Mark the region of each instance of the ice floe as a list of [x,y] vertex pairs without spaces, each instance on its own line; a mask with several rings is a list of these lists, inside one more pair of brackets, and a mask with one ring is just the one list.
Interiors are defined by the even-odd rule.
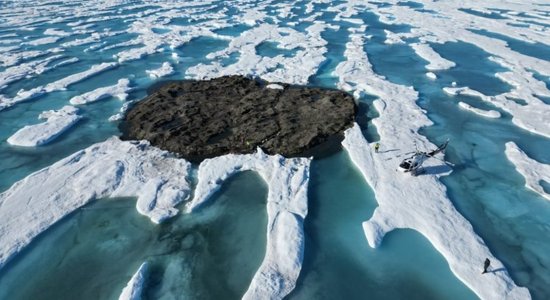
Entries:
[[63,31],[63,30],[53,28],[49,28],[44,31],[45,36],[46,35],[50,35],[63,37],[70,36],[71,34],[71,33]]
[[[550,137],[550,114],[547,113],[547,105],[534,95],[548,95],[543,82],[538,81],[537,84],[531,84],[527,82],[532,75],[525,74],[526,78],[521,79],[517,78],[513,80],[514,84],[516,88],[510,92],[493,96],[487,96],[480,92],[467,87],[447,87],[443,88],[444,92],[450,95],[465,95],[479,98],[484,101],[504,110],[512,115],[512,122],[518,126],[532,132],[548,137]],[[499,77],[509,80],[512,84],[512,79],[509,79],[510,73],[498,73]],[[526,104],[519,104],[509,99],[521,99]],[[533,85],[539,88],[533,90]],[[525,82],[525,85],[518,83]]]
[[40,39],[33,40],[29,42],[25,42],[25,44],[35,46],[49,44],[57,42],[60,38],[61,37],[53,36],[49,36],[51,37],[38,38]]
[[[427,43],[440,43],[461,41],[475,45],[492,55],[491,59],[509,70],[495,75],[515,87],[511,92],[502,94],[492,98],[493,104],[512,115],[512,122],[519,127],[550,138],[550,114],[547,114],[545,104],[532,95],[545,95],[550,93],[541,82],[531,77],[530,69],[546,76],[550,75],[550,61],[527,55],[512,50],[504,40],[475,33],[475,29],[508,36],[531,44],[536,42],[548,45],[548,34],[533,30],[527,30],[523,27],[510,26],[508,18],[496,19],[485,16],[478,16],[467,11],[465,7],[474,8],[479,11],[488,11],[492,15],[492,9],[498,8],[510,12],[519,11],[527,14],[540,15],[538,11],[539,7],[536,3],[523,3],[464,1],[423,1],[424,9],[437,11],[437,14],[427,14],[397,5],[379,6],[373,3],[364,4],[380,17],[381,22],[392,24],[407,24],[415,28],[410,32],[397,34],[402,37],[417,38],[421,44],[415,43],[411,45],[419,55],[429,61],[439,61],[438,54],[427,49]],[[506,100],[506,96],[526,100],[527,105],[521,106]],[[509,18],[518,19],[517,16],[507,14]]]
[[493,110],[486,111],[472,106],[464,102],[459,102],[458,104],[461,109],[467,110],[484,117],[491,118],[500,118],[501,116],[500,112]]
[[132,277],[126,286],[122,291],[121,295],[119,296],[119,300],[138,300],[142,299],[142,294],[146,277],[148,270],[148,266],[147,262],[144,262]]
[[309,178],[309,168],[311,159],[305,158],[298,158],[286,159],[279,155],[268,156],[259,147],[256,153],[243,155],[232,154],[205,160],[200,164],[198,174],[198,183],[194,193],[194,198],[188,205],[188,210],[193,211],[206,204],[207,200],[220,188],[223,182],[236,173],[249,170],[255,171],[264,179],[268,186],[267,212],[268,216],[266,253],[263,262],[254,276],[250,285],[243,299],[281,299],[294,289],[302,264],[304,244],[303,221],[307,214],[307,194]]
[[17,182],[0,195],[0,256],[0,268],[35,238],[39,234],[75,210],[96,199],[111,197],[137,197],[139,205],[138,210],[156,223],[176,215],[178,211],[175,207],[189,196],[190,190],[187,178],[191,165],[186,161],[150,145],[146,142],[121,141],[115,136],[104,142],[93,145],[32,174]]
[[20,47],[0,47],[0,65],[4,67],[8,67],[16,65],[22,60],[29,59],[41,56],[48,54],[48,52],[44,51],[33,50],[29,51],[13,51]]
[[403,44],[404,42],[399,35],[396,34],[391,31],[385,29],[384,32],[386,36],[386,40],[383,42],[386,44]]
[[507,157],[514,165],[517,171],[524,177],[526,182],[525,185],[530,189],[547,199],[550,200],[550,194],[545,190],[539,182],[544,181],[550,184],[550,165],[541,163],[529,157],[513,142],[506,143],[506,148],[505,152]]
[[[428,161],[425,165],[425,174],[414,177],[397,171],[399,160],[395,159],[393,152],[383,153],[375,153],[364,137],[357,123],[353,128],[347,130],[343,144],[351,159],[361,172],[368,183],[373,189],[379,206],[375,210],[373,217],[362,224],[370,247],[378,247],[386,233],[399,228],[411,228],[423,234],[448,262],[452,272],[482,299],[529,299],[530,295],[527,289],[516,286],[506,270],[481,276],[481,264],[488,256],[493,262],[493,267],[503,268],[502,263],[492,255],[482,240],[477,236],[469,222],[456,210],[446,195],[446,188],[437,178],[450,172],[450,167],[437,160]],[[385,149],[394,149],[403,152],[419,147],[428,150],[435,146],[418,133],[419,128],[432,124],[415,102],[419,96],[414,89],[389,82],[374,72],[367,56],[363,49],[364,36],[359,34],[351,34],[351,41],[346,44],[345,55],[347,59],[336,67],[334,73],[339,76],[339,87],[352,92],[357,97],[365,93],[379,97],[372,103],[381,116],[372,120],[380,137],[380,141]]]
[[[34,74],[41,74],[41,71],[50,63],[55,60],[59,58],[59,56],[52,56],[41,60],[36,60],[25,63],[18,64],[5,69],[4,71],[0,72],[0,90],[5,87],[9,84],[16,81],[29,77]],[[2,105],[0,102],[0,110],[2,109]]]
[[[325,60],[324,56],[327,42],[320,36],[327,26],[321,21],[306,28],[306,34],[302,33],[290,28],[283,28],[270,24],[263,24],[247,31],[231,41],[228,48],[206,56],[210,59],[217,59],[227,57],[233,53],[240,52],[239,60],[235,63],[228,66],[224,66],[216,60],[210,64],[200,64],[187,70],[186,75],[199,79],[211,78],[226,75],[238,74],[248,76],[257,76],[271,82],[282,82],[294,84],[307,84],[310,76],[314,75],[320,64]],[[273,57],[261,57],[256,52],[256,47],[262,43],[271,41],[278,43],[278,48],[297,51],[291,58],[280,55]]]
[[456,65],[454,62],[444,59],[427,44],[423,43],[412,43],[410,45],[418,55],[430,63],[426,65],[426,69],[431,71],[448,69]]
[[10,99],[4,99],[0,104],[0,111],[4,109],[12,106],[20,102],[27,101],[42,95],[52,92],[56,91],[65,90],[69,86],[76,83],[98,74],[107,70],[113,68],[118,64],[115,63],[101,63],[93,66],[89,69],[85,71],[78,73],[73,74],[61,79],[48,84],[45,86],[41,86],[28,90],[23,90],[19,91],[15,97]]
[[126,100],[128,93],[131,89],[129,86],[130,80],[123,78],[125,79],[120,79],[116,85],[99,88],[95,90],[76,96],[70,99],[70,103],[74,105],[79,105],[86,104],[100,100],[109,97],[115,97],[121,100]]
[[28,125],[23,127],[7,139],[7,142],[12,145],[30,147],[40,146],[51,142],[78,122],[82,118],[77,114],[78,109],[72,106],[65,106],[59,110],[52,110],[43,112],[39,115],[39,119],[46,119],[46,122],[33,125]]
[[146,73],[152,78],[159,78],[170,75],[174,73],[174,70],[171,64],[167,62],[164,62],[162,66],[160,68],[153,70],[147,70]]

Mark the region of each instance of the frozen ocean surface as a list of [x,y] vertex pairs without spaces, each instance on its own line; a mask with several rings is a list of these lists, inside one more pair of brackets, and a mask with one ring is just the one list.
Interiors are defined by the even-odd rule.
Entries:
[[[0,245],[19,251],[6,262],[6,253],[0,253],[0,299],[117,299],[142,263],[147,263],[141,295],[146,299],[239,299],[268,286],[272,297],[294,299],[488,299],[518,298],[524,292],[507,295],[490,278],[510,278],[517,286],[526,288],[533,299],[550,299],[550,212],[548,170],[550,163],[550,8],[544,0],[517,3],[493,1],[380,1],[344,0],[262,1],[251,0],[227,1],[12,1],[0,0],[0,214],[16,224],[0,224]],[[150,85],[166,80],[212,77],[229,74],[242,74],[279,82],[346,89],[356,97],[359,107],[358,123],[367,142],[381,141],[384,164],[396,163],[416,147],[423,151],[450,138],[451,142],[443,159],[453,166],[451,174],[427,174],[443,185],[447,199],[424,199],[428,202],[449,201],[495,258],[493,273],[464,278],[455,265],[463,253],[445,252],[457,242],[477,256],[480,248],[463,240],[447,240],[442,248],[431,235],[410,229],[408,219],[386,221],[405,225],[376,241],[367,240],[363,222],[373,220],[381,200],[388,201],[377,186],[371,186],[345,150],[311,163],[309,173],[294,177],[292,160],[277,160],[290,178],[305,180],[307,205],[295,199],[275,209],[269,199],[269,183],[277,183],[277,193],[291,193],[297,182],[277,182],[253,171],[240,173],[224,181],[208,203],[189,213],[188,202],[178,206],[179,214],[158,225],[136,211],[136,198],[97,199],[73,211],[72,199],[41,199],[39,193],[14,199],[10,191],[31,181],[31,175],[73,154],[118,134],[119,115],[146,95]],[[22,204],[52,200],[53,210],[68,215],[29,242],[13,239],[29,221],[10,214],[16,200]],[[38,119],[52,111],[77,111],[78,123],[59,114],[43,123]],[[190,175],[192,190],[201,185],[200,166],[193,166]],[[378,121],[395,122],[406,130],[387,135],[388,126]],[[288,231],[270,232],[267,224],[285,221]],[[422,193],[411,184],[396,201],[407,200],[407,193]],[[482,269],[482,262],[462,261],[465,269]],[[34,223],[42,224],[42,213],[30,211]],[[298,261],[271,261],[271,257],[298,257]],[[260,270],[284,270],[267,279]],[[289,222],[289,217],[308,213],[303,221]],[[294,252],[266,257],[278,249],[290,249]],[[492,118],[481,116],[479,110],[499,112]],[[432,233],[444,233],[455,228],[431,228]],[[412,218],[424,214],[421,207],[411,211]],[[88,188],[85,182],[73,192]],[[15,245],[6,245],[7,241],[21,241]],[[435,216],[427,216],[427,227]],[[404,103],[398,110],[392,103]],[[401,145],[389,150],[386,145]]]

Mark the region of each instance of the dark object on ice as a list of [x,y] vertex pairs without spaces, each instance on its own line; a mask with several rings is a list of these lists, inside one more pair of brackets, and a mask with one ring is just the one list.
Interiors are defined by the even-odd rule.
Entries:
[[268,154],[280,154],[287,157],[318,155],[317,149],[338,146],[343,137],[342,132],[353,125],[356,109],[353,97],[346,93],[338,90],[294,86],[279,84],[282,89],[266,88],[267,82],[249,79],[241,76],[226,76],[214,79],[199,81],[173,81],[161,86],[154,92],[138,103],[128,112],[122,125],[123,139],[145,139],[160,148],[181,154],[186,159],[197,162],[203,159],[230,153],[250,153],[255,151],[256,147],[260,147]]
[[374,147],[375,153],[378,153],[379,151],[380,145],[381,144],[377,142]]
[[487,273],[488,268],[490,265],[490,261],[487,257],[486,260],[484,262],[484,269],[482,273],[483,274]]
[[422,173],[422,164],[428,159],[445,150],[450,140],[448,140],[442,144],[436,149],[432,151],[428,152],[421,152],[417,150],[413,156],[404,159],[399,165],[399,169],[404,172],[410,172],[411,175],[415,176]]

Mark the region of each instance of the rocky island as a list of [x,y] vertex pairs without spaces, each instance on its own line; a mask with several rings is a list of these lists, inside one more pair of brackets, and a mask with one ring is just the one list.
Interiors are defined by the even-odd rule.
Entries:
[[188,160],[195,161],[231,153],[252,153],[257,146],[270,154],[280,154],[287,157],[313,155],[313,150],[333,141],[340,141],[343,131],[352,126],[355,118],[356,108],[353,97],[343,91],[319,88],[292,86],[284,84],[272,84],[239,76],[225,76],[209,80],[190,80],[170,82],[161,86],[133,107],[127,114],[121,125],[124,139],[148,140],[153,145],[165,150],[177,153]]

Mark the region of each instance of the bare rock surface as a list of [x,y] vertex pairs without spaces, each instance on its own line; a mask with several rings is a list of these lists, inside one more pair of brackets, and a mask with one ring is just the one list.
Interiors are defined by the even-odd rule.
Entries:
[[344,92],[337,90],[277,84],[277,88],[272,84],[239,76],[225,76],[209,80],[199,81],[194,80],[169,82],[159,87],[145,99],[137,103],[127,114],[121,126],[123,133],[123,139],[146,139],[159,148],[178,153],[187,159],[195,161],[231,153],[252,153],[259,146],[268,154],[280,154],[287,157],[315,155],[312,149],[323,148],[323,144],[340,141],[343,131],[353,125],[356,109],[353,97]]

